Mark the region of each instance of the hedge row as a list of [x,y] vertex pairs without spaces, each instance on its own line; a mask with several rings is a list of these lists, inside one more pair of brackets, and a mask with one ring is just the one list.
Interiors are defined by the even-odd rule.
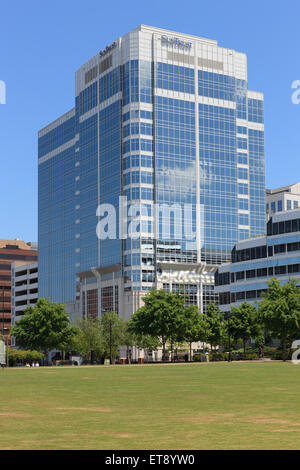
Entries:
[[[259,359],[259,352],[254,349],[247,348],[246,353],[242,352],[242,350],[232,351],[231,356],[232,361],[246,360],[250,360]],[[283,353],[281,349],[272,348],[268,348],[266,352],[264,352],[264,357],[269,358],[273,360],[283,360]],[[228,361],[229,352],[210,352],[209,355],[209,361],[213,362],[220,361]],[[201,362],[201,354],[195,354],[193,358],[195,362]],[[291,360],[292,354],[294,350],[288,350],[286,356],[286,360]]]
[[8,357],[9,365],[10,367],[15,366],[15,365],[20,363],[22,364],[36,362],[40,362],[43,360],[44,356],[43,354],[37,351],[24,350],[10,349],[9,347],[8,353]]

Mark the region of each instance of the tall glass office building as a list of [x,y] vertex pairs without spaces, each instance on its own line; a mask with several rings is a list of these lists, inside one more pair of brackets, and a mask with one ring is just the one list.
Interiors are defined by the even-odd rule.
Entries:
[[204,310],[208,302],[216,299],[214,292],[214,273],[218,265],[230,259],[232,247],[239,241],[265,232],[264,107],[262,94],[248,90],[246,56],[242,53],[219,47],[216,41],[142,25],[103,49],[76,72],[76,95],[74,108],[39,132],[39,294],[55,301],[72,302],[79,297],[83,312],[97,317],[104,311],[113,309],[126,319],[141,305],[143,295],[153,287],[186,293],[190,302]]

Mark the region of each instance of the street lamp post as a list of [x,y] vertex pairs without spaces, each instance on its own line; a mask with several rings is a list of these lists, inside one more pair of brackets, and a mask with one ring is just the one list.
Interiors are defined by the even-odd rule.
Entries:
[[228,321],[228,343],[229,349],[228,362],[230,362],[232,361],[231,356],[231,350],[230,333],[230,312],[226,312],[224,317],[226,318],[224,319]]
[[4,301],[4,286],[2,286],[2,338],[4,346],[4,351],[5,349],[5,343],[6,345],[6,352],[5,357],[6,365],[8,368],[8,335],[6,336],[6,340],[5,342],[4,331],[4,314],[5,310]]
[[9,358],[8,351],[9,353],[8,348],[8,335],[6,339],[7,340],[6,343],[6,367],[9,367]]
[[2,286],[2,336],[4,341],[4,309],[5,311],[4,304],[4,286]]
[[110,364],[112,364],[112,319],[110,319]]
[[[110,354],[110,364],[112,364],[112,319],[110,319],[109,322],[109,338]],[[107,310],[102,310],[102,315],[108,312],[107,311]]]

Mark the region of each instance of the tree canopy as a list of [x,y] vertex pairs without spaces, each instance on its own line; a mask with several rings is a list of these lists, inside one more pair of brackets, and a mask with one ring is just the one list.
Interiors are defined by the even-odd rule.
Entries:
[[298,280],[290,279],[282,285],[275,277],[271,281],[267,282],[269,289],[262,295],[262,299],[259,305],[259,313],[261,321],[266,329],[273,338],[280,338],[283,351],[283,359],[286,360],[286,351],[288,344],[289,346],[294,339],[298,339],[300,334],[300,291],[297,285]]
[[237,307],[232,307],[230,317],[230,331],[235,341],[242,340],[245,353],[246,347],[246,342],[251,338],[256,337],[260,330],[259,326],[257,310],[256,306],[247,302],[243,302],[242,304]]
[[109,358],[113,364],[119,353],[119,346],[124,345],[124,322],[119,316],[116,312],[105,312],[101,317],[100,325],[101,325],[102,348],[104,357]]
[[199,312],[197,306],[193,305],[189,305],[184,308],[181,315],[179,320],[179,324],[177,333],[176,338],[179,342],[187,341],[189,344],[189,361],[192,357],[192,342],[199,341],[200,337],[200,323]]
[[158,341],[161,341],[163,349],[163,359],[165,359],[166,345],[167,340],[171,343],[176,339],[181,323],[181,319],[184,313],[185,303],[184,296],[176,293],[168,292],[162,290],[156,290],[152,289],[144,298],[144,306],[137,310],[132,316],[130,322],[131,331],[139,335],[149,335],[157,338]]
[[207,325],[206,331],[207,333],[207,342],[212,346],[210,347],[215,347],[219,346],[222,342],[224,337],[225,332],[224,325],[224,315],[218,308],[215,303],[210,303],[207,308],[207,310],[204,321],[206,321]]
[[72,348],[81,354],[88,362],[92,362],[92,355],[94,359],[100,359],[103,354],[103,344],[101,334],[101,326],[99,321],[89,318],[87,319],[80,319],[75,326],[76,328],[76,334],[73,340]]
[[298,280],[292,279],[283,283],[274,278],[268,283],[268,290],[262,294],[262,300],[255,305],[245,302],[236,307],[232,307],[227,318],[213,302],[208,305],[205,313],[199,313],[197,305],[187,305],[187,297],[183,294],[152,289],[143,299],[144,305],[133,314],[129,322],[122,320],[116,312],[105,312],[99,320],[85,319],[79,320],[76,326],[71,326],[63,304],[52,303],[47,299],[39,299],[35,305],[27,307],[23,316],[12,328],[11,335],[15,336],[19,346],[27,350],[42,350],[46,356],[52,348],[63,351],[76,350],[90,362],[93,357],[97,359],[110,357],[112,364],[119,354],[121,346],[126,346],[128,362],[130,359],[130,348],[135,347],[152,351],[162,345],[164,361],[166,357],[166,346],[171,344],[171,357],[175,344],[189,343],[189,355],[191,359],[191,347],[193,342],[201,341],[210,345],[211,349],[228,344],[229,351],[232,343],[242,340],[245,353],[247,340],[254,338],[262,357],[265,342],[267,338],[280,339],[283,352],[283,359],[286,360],[286,351],[293,340],[300,338],[300,290],[297,286]]
[[20,320],[16,322],[11,330],[10,334],[16,337],[17,343],[26,349],[37,350],[42,350],[46,356],[51,349],[64,350],[69,349],[76,332],[75,328],[69,325],[69,317],[66,313],[63,304],[51,303],[47,298],[40,298],[34,306],[27,307],[24,314]]

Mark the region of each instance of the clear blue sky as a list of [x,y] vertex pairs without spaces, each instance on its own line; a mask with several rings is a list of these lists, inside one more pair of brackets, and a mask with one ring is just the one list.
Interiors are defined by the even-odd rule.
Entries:
[[295,80],[300,80],[300,5],[299,1],[272,2],[265,0],[238,1],[234,0],[192,0],[184,1],[176,0],[128,1],[74,0],[16,0],[0,2],[0,80],[5,80],[7,87],[7,105],[0,105],[0,153],[1,161],[0,208],[0,238],[19,238],[27,240],[37,240],[37,134],[38,130],[74,106],[74,89],[75,71],[86,61],[111,42],[141,24],[145,24],[214,39],[222,46],[245,52],[248,57],[249,88],[265,93],[266,159],[266,187],[275,187],[300,181],[299,145],[300,141],[300,105],[293,105],[291,101],[291,83]]

